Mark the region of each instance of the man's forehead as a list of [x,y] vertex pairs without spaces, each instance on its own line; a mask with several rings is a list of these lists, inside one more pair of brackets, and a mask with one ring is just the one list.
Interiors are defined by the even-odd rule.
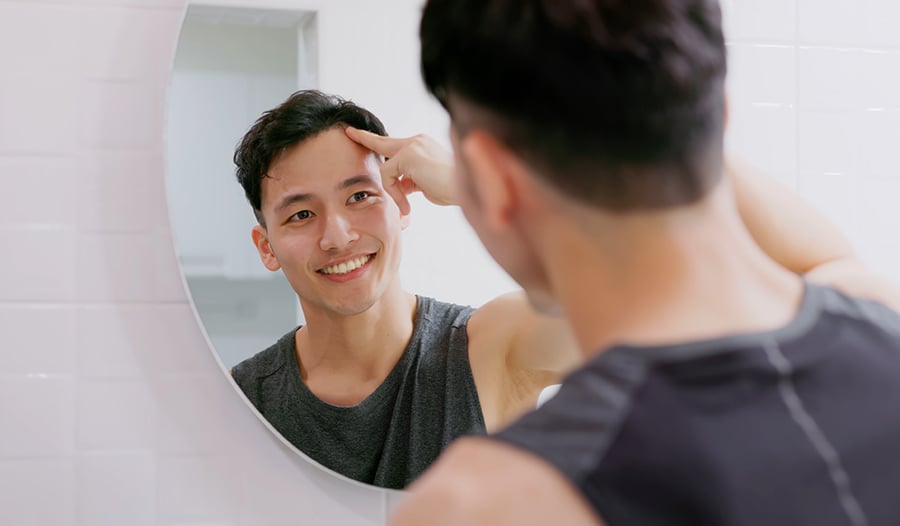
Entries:
[[[270,179],[299,178],[309,178],[315,180],[341,178],[353,175],[378,174],[381,157],[375,153],[355,143],[344,135],[342,130],[337,130],[343,138],[336,137],[330,131],[296,145],[285,149],[271,163],[268,175]],[[329,133],[330,137],[323,135]]]
[[350,155],[337,155],[330,158],[316,157],[317,149],[310,150],[286,153],[279,163],[271,168],[262,183],[262,196],[264,207],[273,206],[277,209],[283,208],[286,204],[327,198],[327,196],[345,192],[349,189],[362,185],[381,185],[380,180],[379,162],[373,153],[365,149]]

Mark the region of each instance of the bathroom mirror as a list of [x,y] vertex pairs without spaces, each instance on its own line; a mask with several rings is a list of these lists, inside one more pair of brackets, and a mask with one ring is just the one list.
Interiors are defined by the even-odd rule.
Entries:
[[[393,137],[426,132],[449,149],[444,111],[422,89],[417,66],[417,20],[421,1],[406,1],[342,11],[340,6],[286,10],[282,1],[272,10],[261,2],[228,0],[227,5],[189,4],[176,51],[167,109],[167,190],[176,248],[193,304],[225,374],[307,323],[299,299],[281,270],[267,270],[250,235],[257,221],[235,176],[233,157],[236,145],[261,114],[279,105],[297,90],[317,89],[349,99],[377,114]],[[410,224],[402,233],[403,254],[399,271],[404,290],[414,294],[464,306],[477,306],[517,287],[487,255],[456,207],[439,207],[413,195]],[[294,436],[250,395],[247,399],[284,439],[317,462],[353,479],[400,490],[404,485],[340,467],[368,454],[357,444],[342,444],[338,460]],[[317,436],[340,429],[337,413],[349,408],[312,398],[304,402],[324,406],[326,415],[317,421]],[[393,54],[392,64],[377,64],[360,55],[359,42],[365,41],[372,52]],[[301,372],[296,360],[288,368],[295,388],[302,388]],[[284,404],[298,403],[296,393],[285,392]],[[379,25],[390,22],[395,30],[385,35]],[[377,391],[357,405],[371,406]],[[366,40],[366,32],[384,37]],[[391,74],[391,68],[405,72],[407,76]],[[357,435],[370,437],[367,429]]]

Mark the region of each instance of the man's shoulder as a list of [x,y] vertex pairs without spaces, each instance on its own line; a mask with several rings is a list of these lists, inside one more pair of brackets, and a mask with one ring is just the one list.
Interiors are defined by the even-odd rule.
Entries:
[[467,305],[460,304],[439,300],[432,297],[418,295],[419,307],[423,312],[424,316],[430,320],[449,325],[458,326],[466,326],[471,316],[476,310],[475,308]]
[[[487,339],[500,338],[506,340],[510,338],[516,321],[528,314],[527,301],[523,291],[501,295],[472,310],[469,325],[469,331],[470,339]],[[487,342],[492,346],[497,342]]]
[[441,313],[446,312],[454,314],[462,314],[468,316],[477,310],[476,308],[469,305],[464,305],[460,303],[455,303],[451,301],[445,301],[429,296],[418,295],[420,305],[425,308],[427,312],[437,312]]
[[879,301],[850,294],[836,288],[829,286],[814,284],[807,284],[811,292],[817,295],[824,314],[839,317],[854,322],[864,324],[885,332],[894,337],[900,338],[900,314],[891,307]]
[[[487,439],[466,437],[459,439],[444,452],[436,464],[410,488],[408,500],[399,507],[391,522],[392,526],[399,526],[426,522],[439,525],[464,523],[474,525],[503,524],[546,524],[550,522],[578,525],[595,525],[602,524],[592,509],[571,483],[553,466],[534,454],[503,443]],[[527,502],[522,502],[522,495],[529,495]]]
[[254,379],[270,376],[286,365],[286,353],[293,352],[294,344],[294,335],[297,331],[296,327],[267,348],[240,362],[232,370],[232,375],[239,384]]

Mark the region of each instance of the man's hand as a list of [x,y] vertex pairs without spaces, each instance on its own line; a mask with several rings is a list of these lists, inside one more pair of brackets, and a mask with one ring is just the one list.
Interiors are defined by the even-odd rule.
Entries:
[[419,190],[431,202],[440,205],[453,205],[457,204],[454,176],[454,164],[452,154],[443,149],[435,140],[425,135],[419,135],[407,138],[395,138],[385,137],[347,126],[346,133],[349,138],[361,145],[386,158],[380,169],[385,190],[393,197],[402,213],[409,213],[410,207],[407,195]]

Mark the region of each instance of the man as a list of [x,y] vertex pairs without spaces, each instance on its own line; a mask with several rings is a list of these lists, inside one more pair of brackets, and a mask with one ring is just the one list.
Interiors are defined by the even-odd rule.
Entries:
[[[389,488],[401,489],[422,472],[451,441],[462,435],[492,432],[535,404],[539,392],[576,363],[576,346],[564,320],[537,315],[521,293],[502,296],[476,310],[414,295],[402,289],[398,273],[401,233],[410,219],[408,203],[401,211],[389,191],[403,204],[405,197],[399,187],[382,185],[380,158],[345,135],[348,125],[385,136],[384,126],[372,113],[351,103],[316,91],[300,91],[274,110],[265,113],[245,135],[235,154],[238,178],[259,221],[251,236],[267,269],[283,271],[299,298],[307,325],[292,329],[273,346],[232,368],[232,376],[256,408],[284,437],[319,463],[356,480]],[[427,195],[436,202],[453,193],[452,158],[429,142],[416,141],[424,148],[409,148],[439,184]],[[395,166],[407,153],[383,165]]]
[[[401,232],[410,216],[406,193],[419,190],[432,202],[445,205],[458,203],[451,157],[428,138],[390,139],[377,117],[355,104],[314,91],[300,91],[260,118],[249,131],[235,152],[238,178],[259,221],[251,233],[266,268],[283,271],[300,299],[307,325],[292,329],[274,345],[234,368],[232,376],[258,410],[286,439],[324,466],[357,480],[389,488],[402,488],[418,476],[450,442],[461,436],[496,431],[536,403],[538,393],[581,360],[566,321],[536,314],[521,293],[502,296],[476,310],[413,295],[400,288],[398,270]],[[798,215],[785,223],[790,227],[809,217],[823,230],[818,236],[776,228],[767,221],[764,179],[741,175],[738,195],[746,204],[744,214],[762,246],[793,272],[806,272],[824,262],[844,260],[850,249],[831,227],[794,201],[782,205]],[[384,163],[372,150],[391,158]]]
[[[564,310],[587,363],[566,378],[557,397],[491,438],[462,438],[413,486],[410,498],[398,509],[392,524],[543,525],[900,524],[896,495],[900,473],[900,315],[883,304],[852,297],[800,278],[765,256],[742,221],[723,164],[725,50],[718,5],[712,0],[660,0],[623,2],[616,0],[429,0],[421,20],[422,64],[425,83],[450,112],[462,210],[494,258],[522,285],[535,305]],[[896,305],[898,300],[852,264],[823,265],[826,278]]]

